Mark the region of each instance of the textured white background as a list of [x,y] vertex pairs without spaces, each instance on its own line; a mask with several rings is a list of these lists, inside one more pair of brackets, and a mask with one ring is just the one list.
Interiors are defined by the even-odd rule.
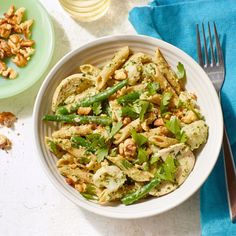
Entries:
[[[22,94],[12,98],[0,101],[0,111],[11,111],[15,113],[19,119],[14,129],[1,129],[0,132],[6,134],[13,142],[13,149],[7,154],[0,150],[0,236],[13,236],[17,235],[28,236],[43,235],[68,236],[95,236],[99,235],[112,236],[139,236],[143,235],[148,236],[157,236],[161,235],[170,236],[200,235],[199,210],[199,195],[197,194],[178,207],[168,212],[161,215],[149,218],[136,220],[120,220],[110,219],[95,215],[77,207],[58,192],[45,175],[38,161],[37,153],[34,148],[32,130],[33,130],[32,113],[35,97],[42,80],[27,91]],[[56,39],[56,50],[51,66],[57,62],[65,53],[95,38],[106,35],[119,34],[133,34],[135,33],[127,18],[129,10],[134,6],[146,4],[148,0],[112,0],[112,5],[105,17],[102,18],[94,23],[79,23],[70,18],[62,9],[57,0],[40,0],[51,15],[55,29]]]

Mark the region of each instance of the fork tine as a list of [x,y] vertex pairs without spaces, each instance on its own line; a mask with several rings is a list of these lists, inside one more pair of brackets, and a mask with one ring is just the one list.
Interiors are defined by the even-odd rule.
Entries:
[[214,54],[213,45],[211,33],[210,24],[208,21],[208,31],[210,42],[211,56],[211,60],[213,65],[217,64],[216,63],[215,57]]
[[216,43],[217,54],[219,65],[222,65],[224,63],[223,59],[223,55],[219,40],[218,34],[216,29],[216,25],[214,21],[214,31]]
[[205,33],[204,25],[202,22],[202,29],[203,35],[204,47],[205,59],[205,63],[207,67],[210,63],[209,60],[209,58],[207,48],[206,38]]
[[198,23],[196,26],[197,41],[197,45],[198,59],[199,63],[201,67],[204,67],[204,63],[202,54],[201,43],[199,30]]

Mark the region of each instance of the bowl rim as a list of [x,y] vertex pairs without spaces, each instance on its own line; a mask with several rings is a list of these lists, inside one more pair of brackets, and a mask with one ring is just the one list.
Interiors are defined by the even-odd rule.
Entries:
[[205,72],[195,60],[186,53],[180,49],[173,45],[164,41],[153,37],[142,35],[115,35],[107,36],[96,39],[81,46],[71,51],[62,57],[54,66],[49,73],[41,86],[36,99],[33,111],[34,133],[34,137],[35,145],[39,158],[40,163],[51,182],[59,191],[74,203],[78,206],[93,213],[103,216],[112,218],[121,219],[137,219],[142,218],[149,217],[163,213],[171,209],[176,207],[181,204],[189,198],[195,193],[196,193],[206,180],[212,171],[218,159],[220,151],[223,138],[223,116],[219,99],[217,100],[215,99],[218,111],[218,119],[220,123],[220,126],[218,131],[219,135],[219,145],[215,147],[215,152],[217,156],[209,167],[208,172],[195,186],[193,190],[188,192],[184,197],[164,209],[160,210],[153,210],[142,212],[136,215],[115,213],[110,212],[106,211],[106,207],[102,209],[95,208],[80,201],[75,198],[64,188],[62,188],[61,184],[57,180],[46,164],[44,156],[40,146],[39,137],[37,133],[38,126],[37,125],[40,120],[37,114],[39,113],[40,105],[43,95],[43,94],[55,72],[68,60],[79,52],[91,47],[98,45],[101,43],[110,42],[128,39],[131,40],[152,40],[150,41],[155,42],[160,46],[167,47],[172,51],[174,51],[182,57],[190,61],[190,63],[195,65],[196,69],[199,70],[206,75],[207,79],[203,82],[208,84],[210,86],[215,98],[219,96],[217,94],[217,93],[212,83],[209,78]]
[[40,11],[44,13],[44,15],[48,21],[50,30],[48,33],[51,35],[49,43],[48,41],[48,46],[50,54],[49,55],[46,59],[45,67],[40,73],[35,76],[36,78],[18,89],[16,89],[12,92],[5,96],[1,96],[0,94],[0,100],[3,99],[11,98],[12,97],[22,93],[32,87],[36,82],[40,80],[40,79],[48,69],[52,60],[53,54],[54,56],[55,42],[55,32],[52,20],[48,12],[42,3],[38,0],[35,1],[36,7],[37,7],[41,10]]

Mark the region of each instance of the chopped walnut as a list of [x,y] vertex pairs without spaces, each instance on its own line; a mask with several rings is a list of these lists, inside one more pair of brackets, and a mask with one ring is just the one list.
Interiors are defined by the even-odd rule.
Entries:
[[120,155],[124,155],[124,143],[120,143],[118,149]]
[[1,75],[3,71],[4,72],[7,68],[6,63],[2,61],[0,61],[0,73]]
[[86,190],[86,184],[84,183],[78,183],[80,184],[75,184],[75,189],[79,191],[80,192],[85,192]]
[[159,127],[160,131],[160,135],[168,136],[170,133],[170,132],[165,126],[161,126]]
[[22,21],[25,10],[26,9],[22,7],[18,9],[15,12],[15,9],[13,5],[12,5],[4,15],[7,20],[8,23],[14,25],[19,25],[21,22]]
[[8,44],[6,40],[0,39],[0,51],[2,54],[0,56],[1,59],[4,59],[4,57],[10,57],[12,55],[10,46]]
[[0,25],[5,24],[3,23],[7,23],[7,19],[3,18],[0,18]]
[[27,59],[20,53],[19,53],[14,57],[12,58],[12,62],[14,62],[17,66],[22,67],[26,66],[27,64]]
[[124,69],[120,69],[115,71],[114,79],[119,80],[123,80],[127,78],[127,74],[125,70]]
[[8,40],[8,44],[11,50],[12,54],[17,55],[15,54],[19,53],[19,51],[21,47],[21,39],[20,35],[16,34],[14,34],[10,36]]
[[35,43],[35,41],[33,40],[26,39],[25,41],[24,38],[21,42],[21,47],[32,47]]
[[9,112],[0,112],[0,125],[1,125],[5,126],[9,128],[12,127],[14,123],[15,123],[17,119],[15,115],[13,113]]
[[16,24],[20,24],[22,20],[25,10],[26,9],[22,7],[18,9],[15,11],[15,16]]
[[184,115],[183,109],[179,109],[178,111],[174,113],[175,117],[176,115],[178,119],[181,119]]
[[10,68],[6,68],[8,69],[2,72],[2,76],[10,79],[15,79],[17,76],[17,72],[13,71],[15,70],[13,69],[9,67]]
[[13,32],[20,34],[22,34],[22,27],[21,29],[20,25],[14,25],[13,28]]
[[21,31],[27,39],[28,38],[31,36],[30,26],[31,27],[33,23],[33,20],[31,19],[29,20],[28,20],[24,22],[19,25]]
[[197,120],[198,119],[197,115],[192,111],[190,110],[189,109],[181,119],[181,121],[185,123],[185,124],[189,124]]
[[132,121],[130,117],[124,117],[122,121],[123,125],[127,125],[128,124]]
[[88,107],[79,107],[77,111],[77,114],[82,115],[87,115],[91,112],[92,108]]
[[134,140],[131,138],[129,138],[125,140],[124,143],[124,155],[130,157],[134,157],[136,153],[137,147]]
[[4,59],[5,55],[4,50],[0,49],[0,59]]
[[0,37],[4,38],[8,38],[9,37],[11,33],[12,25],[11,25],[7,23],[4,23],[0,25]]
[[71,178],[67,178],[65,179],[67,183],[68,184],[73,187],[74,187],[75,183]]
[[163,126],[164,124],[163,119],[161,118],[159,118],[154,121],[154,126]]
[[5,136],[0,134],[0,149],[5,150],[7,150],[11,149],[12,145],[11,141]]
[[33,48],[29,47],[25,47],[24,49],[20,49],[19,53],[20,51],[20,54],[22,54],[26,60],[29,60],[31,55],[33,55],[35,50]]
[[9,18],[13,16],[14,14],[15,9],[14,5],[11,5],[6,13],[4,13],[4,16],[7,18]]

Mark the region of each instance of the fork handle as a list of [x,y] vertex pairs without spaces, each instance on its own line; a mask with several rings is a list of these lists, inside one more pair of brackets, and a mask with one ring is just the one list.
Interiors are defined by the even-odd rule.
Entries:
[[229,203],[230,217],[232,222],[235,223],[236,221],[236,179],[235,166],[232,152],[226,129],[227,128],[224,128],[223,143],[223,149],[225,169],[226,181],[227,189],[228,205]]

